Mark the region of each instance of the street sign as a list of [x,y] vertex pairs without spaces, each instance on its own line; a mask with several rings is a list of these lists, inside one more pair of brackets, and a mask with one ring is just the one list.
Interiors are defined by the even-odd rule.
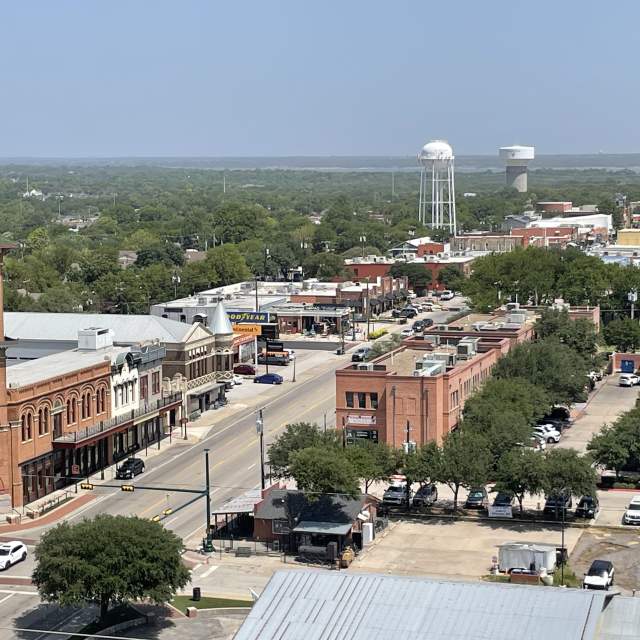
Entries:
[[237,312],[229,311],[227,314],[232,324],[249,323],[260,324],[269,323],[269,313],[265,312],[257,312],[251,311]]
[[76,476],[80,474],[80,469],[79,465],[75,464],[71,466],[71,475]]
[[513,518],[512,505],[501,506],[490,505],[488,508],[488,516],[491,518]]
[[259,336],[262,332],[262,327],[258,324],[250,324],[233,324],[232,326],[234,333],[247,334]]

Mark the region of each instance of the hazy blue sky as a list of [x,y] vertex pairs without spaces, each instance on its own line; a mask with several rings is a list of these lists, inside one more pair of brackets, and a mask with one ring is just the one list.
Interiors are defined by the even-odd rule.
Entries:
[[220,2],[213,0],[101,0],[5,0],[0,7],[0,156],[44,156],[411,155],[429,138],[446,137],[458,153],[493,153],[499,144],[534,143],[540,153],[621,152],[640,151],[640,2],[633,0],[598,1],[584,0],[386,0],[267,0]]

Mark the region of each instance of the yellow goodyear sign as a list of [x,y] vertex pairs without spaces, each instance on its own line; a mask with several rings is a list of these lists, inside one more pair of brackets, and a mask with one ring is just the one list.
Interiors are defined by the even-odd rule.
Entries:
[[234,332],[236,333],[254,335],[261,335],[261,325],[255,324],[233,324],[232,327]]

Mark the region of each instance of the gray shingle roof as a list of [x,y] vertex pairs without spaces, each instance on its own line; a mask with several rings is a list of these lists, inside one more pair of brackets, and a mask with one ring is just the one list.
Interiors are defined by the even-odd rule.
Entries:
[[235,640],[511,640],[592,640],[605,597],[603,593],[573,589],[473,582],[447,582],[428,579],[328,571],[290,570],[275,573],[235,637]]
[[10,312],[5,312],[5,334],[8,339],[55,341],[77,341],[78,330],[92,327],[111,328],[114,333],[114,342],[120,344],[131,344],[142,341],[158,339],[162,342],[174,343],[183,341],[192,328],[192,325],[156,316],[143,315],[94,314],[66,313]]

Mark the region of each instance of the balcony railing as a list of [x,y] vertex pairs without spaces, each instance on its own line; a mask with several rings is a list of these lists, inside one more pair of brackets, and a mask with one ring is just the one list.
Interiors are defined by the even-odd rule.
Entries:
[[119,426],[153,413],[166,406],[182,401],[182,393],[176,393],[171,395],[157,400],[110,419],[77,431],[63,434],[53,439],[53,443],[77,443],[94,437],[101,434],[105,434]]

